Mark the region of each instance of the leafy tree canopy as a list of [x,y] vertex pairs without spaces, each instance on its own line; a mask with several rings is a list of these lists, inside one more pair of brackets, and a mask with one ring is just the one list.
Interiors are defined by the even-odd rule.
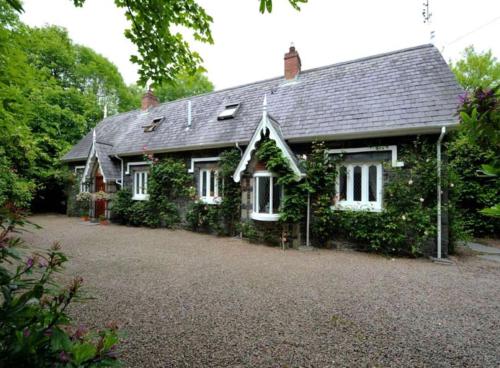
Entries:
[[[198,53],[192,50],[179,29],[188,30],[196,41],[210,44],[214,42],[211,31],[211,25],[214,19],[194,0],[115,0],[116,6],[125,10],[125,14],[131,25],[125,32],[125,36],[137,46],[137,54],[131,56],[131,61],[139,65],[139,85],[145,85],[150,79],[156,86],[172,81],[183,72],[193,74],[201,67],[202,59]],[[260,0],[260,8],[261,13],[272,12],[273,0]],[[6,0],[9,5],[18,12],[23,12],[22,0]],[[300,10],[299,6],[308,0],[288,0],[293,8]],[[72,0],[75,6],[83,6],[86,0]]]
[[451,65],[453,71],[460,85],[466,90],[471,92],[479,88],[490,88],[499,83],[500,79],[500,63],[492,54],[491,50],[482,53],[476,52],[473,46],[469,46],[464,50],[462,59]]

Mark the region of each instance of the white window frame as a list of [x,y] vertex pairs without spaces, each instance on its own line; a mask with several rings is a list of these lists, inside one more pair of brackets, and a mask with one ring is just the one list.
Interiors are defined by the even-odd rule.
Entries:
[[[79,182],[79,193],[84,192],[85,190],[85,183],[83,179],[84,179],[85,169],[86,166],[84,165],[82,166],[75,166],[74,168],[74,172],[75,176]],[[83,170],[82,173],[81,177],[78,177],[78,170]]]
[[[337,200],[333,209],[344,210],[366,211],[379,212],[383,211],[383,164],[380,162],[350,162],[348,163],[343,163],[339,165],[338,173],[336,183],[336,190],[337,196],[340,192],[340,173],[341,167],[346,167],[346,178],[347,198],[343,200]],[[377,201],[369,201],[369,168],[374,165],[377,169],[376,183],[377,183]],[[354,167],[361,167],[361,201],[354,201]]]
[[[262,221],[275,221],[279,220],[280,213],[273,213],[273,201],[274,197],[273,188],[273,184],[277,177],[276,175],[268,171],[256,171],[253,176],[254,181],[253,186],[253,201],[252,212],[250,215],[251,219]],[[270,198],[269,213],[260,213],[258,200],[259,196],[259,186],[258,182],[260,177],[269,177],[270,179],[269,183],[270,187],[269,194]],[[280,202],[282,201],[283,197],[283,189],[282,187]]]
[[132,200],[149,200],[149,194],[147,193],[148,187],[148,170],[135,170],[133,173],[133,195]]
[[[209,204],[219,204],[221,200],[219,193],[219,171],[215,169],[200,169],[198,183],[199,193],[199,197],[202,202]],[[203,197],[203,175],[204,171],[206,174],[206,183],[207,195]],[[214,186],[213,191],[214,195],[212,197],[210,194],[211,190],[210,185],[212,175],[214,175]]]

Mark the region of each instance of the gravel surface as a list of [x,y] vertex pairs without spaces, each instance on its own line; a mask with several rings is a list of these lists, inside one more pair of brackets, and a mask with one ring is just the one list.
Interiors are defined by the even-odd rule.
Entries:
[[45,228],[24,236],[41,247],[59,239],[71,259],[65,277],[78,274],[84,277],[86,290],[97,299],[73,306],[71,312],[78,322],[91,326],[102,326],[106,321],[117,320],[125,333],[122,357],[128,367],[396,367],[464,367],[500,367],[500,264],[469,256],[455,257],[453,265],[434,264],[427,260],[393,259],[357,252],[322,250],[303,252],[249,244],[244,241],[197,234],[184,231],[155,230],[117,226],[89,226],[78,219],[52,215],[33,217],[33,220]]

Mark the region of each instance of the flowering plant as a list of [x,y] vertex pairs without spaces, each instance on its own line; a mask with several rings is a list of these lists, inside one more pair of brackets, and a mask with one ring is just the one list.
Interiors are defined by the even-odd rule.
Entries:
[[93,194],[93,199],[96,200],[110,200],[111,198],[111,194],[103,191],[99,191]]
[[76,200],[79,202],[89,202],[92,198],[92,194],[88,192],[81,192],[76,195]]
[[59,286],[53,278],[53,274],[62,270],[67,258],[61,251],[59,243],[54,243],[47,252],[33,253],[27,259],[22,258],[19,248],[26,245],[21,238],[13,236],[18,228],[28,223],[25,219],[25,215],[17,210],[2,208],[0,212],[0,276],[0,288],[4,297],[0,300],[0,367],[102,367],[118,366],[118,362],[115,353],[115,347],[119,340],[116,324],[111,324],[105,329],[95,332],[91,332],[82,327],[73,328],[71,319],[66,313],[67,306],[78,299],[83,281],[82,277],[76,277],[65,287]]

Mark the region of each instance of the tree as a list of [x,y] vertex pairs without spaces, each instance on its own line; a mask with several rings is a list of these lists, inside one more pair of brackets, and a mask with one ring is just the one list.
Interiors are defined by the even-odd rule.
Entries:
[[492,54],[491,50],[481,53],[476,52],[473,46],[468,46],[463,52],[463,58],[455,63],[450,65],[460,85],[467,91],[472,92],[478,88],[490,88],[499,83],[500,79],[500,64]]
[[212,83],[202,71],[198,70],[195,74],[182,73],[175,78],[175,80],[170,83],[165,83],[156,88],[155,89],[155,94],[158,98],[160,102],[174,101],[175,100],[186,97],[193,96],[213,91],[214,87]]
[[[138,55],[132,55],[130,60],[139,65],[139,84],[144,85],[151,79],[157,87],[165,82],[172,82],[180,73],[187,72],[192,75],[201,67],[202,59],[198,53],[192,50],[182,34],[176,30],[180,27],[188,30],[196,41],[210,44],[214,42],[211,31],[211,25],[213,18],[194,0],[115,0],[116,6],[125,10],[125,14],[132,26],[125,31],[125,36],[137,46]],[[261,13],[272,12],[272,0],[260,0],[260,9]],[[22,0],[7,0],[8,4],[19,13],[23,11]],[[296,10],[300,10],[299,5],[307,2],[307,0],[287,0]],[[75,6],[83,6],[86,0],[72,0]]]

